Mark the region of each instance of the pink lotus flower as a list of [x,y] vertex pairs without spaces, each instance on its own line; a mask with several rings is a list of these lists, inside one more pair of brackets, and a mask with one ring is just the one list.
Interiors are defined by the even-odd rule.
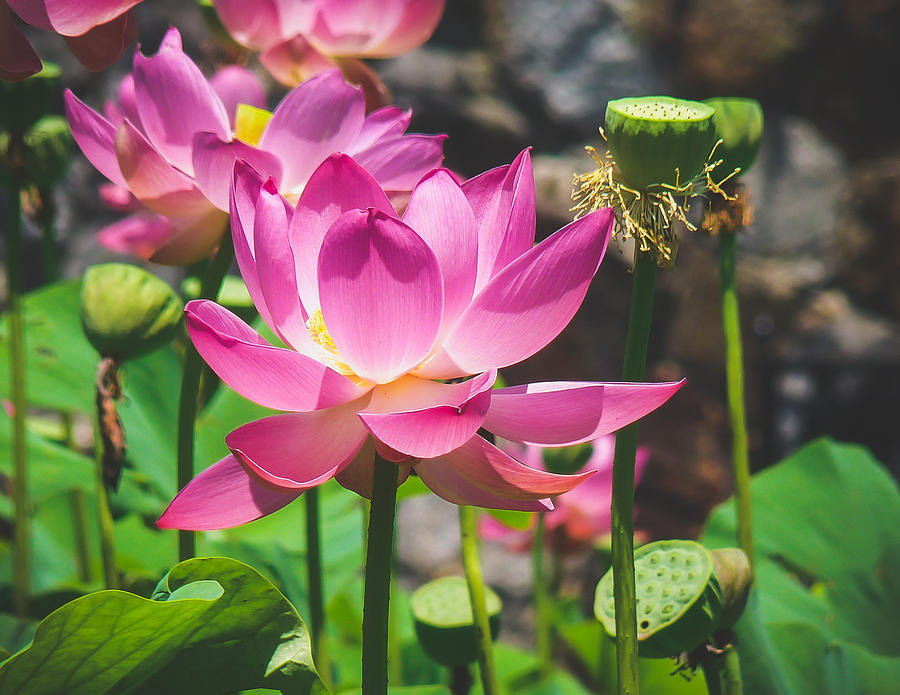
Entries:
[[193,301],[186,306],[188,332],[201,355],[226,384],[250,400],[286,412],[242,425],[225,438],[231,454],[198,475],[175,498],[158,522],[159,527],[202,530],[236,526],[277,510],[308,489],[332,478],[365,496],[371,489],[374,453],[400,465],[405,476],[411,468],[432,491],[453,503],[522,510],[551,509],[546,498],[566,492],[593,474],[561,476],[525,466],[476,433],[483,428],[504,439],[539,446],[558,446],[588,441],[638,419],[666,401],[681,384],[614,384],[553,381],[493,390],[497,369],[524,360],[550,342],[573,317],[605,252],[614,216],[606,209],[577,220],[534,247],[535,199],[529,153],[525,150],[513,164],[489,171],[460,186],[444,168],[429,172],[413,190],[401,220],[375,179],[346,155],[332,155],[313,173],[295,209],[247,164],[237,164],[231,198],[232,230],[240,270],[261,317],[289,347],[274,347],[234,315],[211,301]]
[[361,85],[366,89],[370,107],[385,104],[378,96],[387,93],[378,77],[357,58],[383,58],[396,56],[420,46],[432,35],[443,13],[445,0],[308,0],[304,3],[293,0],[270,0],[249,4],[241,0],[214,0],[214,4],[224,25],[236,41],[254,50],[261,51],[260,60],[276,79],[289,86],[296,85],[338,64],[348,80]]
[[[104,118],[67,91],[64,99],[73,136],[90,162],[114,184],[129,191],[146,208],[100,233],[102,242],[116,250],[129,251],[159,263],[182,265],[201,260],[213,250],[227,228],[228,194],[234,161],[238,156],[277,181],[280,192],[296,199],[314,169],[329,155],[337,151],[351,154],[374,175],[383,187],[395,193],[408,192],[423,173],[441,163],[443,136],[405,135],[411,113],[390,107],[365,116],[363,92],[345,83],[337,70],[329,71],[289,92],[272,114],[259,110],[265,97],[253,75],[239,68],[226,68],[208,82],[183,50],[177,29],[169,29],[155,57],[135,53],[133,74],[120,85],[117,103],[108,104]],[[107,188],[104,198],[127,206],[128,197]]]
[[[609,535],[611,522],[612,475],[615,438],[610,434],[591,441],[592,455],[580,471],[595,471],[594,475],[576,488],[553,498],[554,509],[544,514],[547,543],[561,551],[571,551],[592,545],[600,539]],[[532,529],[516,529],[506,525],[496,518],[486,515],[479,518],[479,532],[483,538],[503,543],[512,551],[523,551],[530,547],[533,536]],[[542,449],[528,445],[523,452],[523,461],[534,468],[545,470]],[[648,450],[644,447],[638,449],[635,468],[635,481],[639,480],[649,456]]]
[[90,70],[100,70],[113,63],[136,37],[136,25],[130,9],[142,0],[10,0],[0,0],[0,78],[13,81],[23,79],[40,71],[42,67],[41,60],[14,22],[10,10],[27,24],[62,35],[75,57]]

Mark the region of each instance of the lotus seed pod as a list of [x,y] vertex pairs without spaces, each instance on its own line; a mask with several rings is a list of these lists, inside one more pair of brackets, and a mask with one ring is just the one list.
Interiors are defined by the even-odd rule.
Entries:
[[742,550],[734,548],[712,550],[711,554],[715,570],[722,592],[722,611],[717,628],[723,629],[732,627],[742,615],[747,602],[753,579],[752,572],[748,557]]
[[[709,637],[717,626],[722,606],[722,595],[710,552],[699,543],[681,540],[667,540],[647,544],[635,550],[635,584],[637,604],[637,622],[640,657],[665,658],[692,650]],[[594,608],[595,615],[610,636],[615,637],[615,611],[613,593],[613,573],[610,569],[597,585]]]
[[171,340],[181,320],[184,305],[174,291],[163,281],[140,268],[128,264],[110,263],[90,267],[85,273],[82,286],[81,307],[82,324],[89,341],[102,356],[123,360],[132,359],[148,353]]
[[18,82],[7,82],[0,80],[0,119],[0,128],[13,133],[23,133],[44,116],[62,113],[62,103],[61,70],[57,64],[44,62],[42,71]]
[[609,101],[605,118],[605,134],[610,151],[626,184],[639,190],[662,186],[685,186],[702,173],[715,141],[715,109],[703,103],[660,96],[655,97],[627,98]]
[[716,138],[723,140],[716,149],[713,159],[723,159],[722,163],[716,168],[714,176],[722,178],[738,169],[742,175],[747,172],[753,164],[759,152],[763,131],[763,113],[760,104],[755,99],[735,98],[711,98],[703,102],[714,108],[716,113]]
[[[464,577],[448,576],[427,583],[417,589],[411,596],[411,603],[417,637],[422,648],[432,660],[445,666],[462,666],[475,661],[478,653],[478,647],[472,609],[467,585]],[[485,587],[485,600],[492,640],[496,640],[500,627],[500,617],[502,603],[498,595],[489,587]]]
[[61,116],[53,115],[41,118],[27,131],[24,137],[25,148],[24,152],[27,180],[39,188],[48,188],[60,182],[68,170],[72,143],[72,136],[66,119]]

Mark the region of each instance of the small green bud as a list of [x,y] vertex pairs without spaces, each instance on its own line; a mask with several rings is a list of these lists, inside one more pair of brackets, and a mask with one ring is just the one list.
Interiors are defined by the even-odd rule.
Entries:
[[742,550],[734,548],[712,550],[711,554],[715,569],[722,591],[722,611],[717,628],[723,629],[732,627],[742,615],[748,599],[753,580],[751,567],[747,556]]
[[126,264],[110,263],[89,267],[85,274],[82,287],[81,304],[82,324],[89,341],[102,356],[125,360],[135,358],[148,353],[171,340],[181,320],[184,305],[169,285],[141,268]]
[[[635,550],[635,581],[639,651],[640,657],[665,658],[692,650],[707,639],[717,627],[722,605],[722,592],[709,551],[697,542],[683,540],[667,540],[650,543]],[[594,609],[595,615],[611,638],[616,635],[613,589],[613,571],[611,568],[599,582],[596,589]]]
[[23,133],[43,116],[62,113],[61,69],[56,64],[44,62],[42,71],[18,82],[7,82],[0,80],[0,105],[0,129],[15,133]]
[[49,188],[60,182],[67,172],[72,144],[72,136],[66,119],[55,114],[39,119],[24,135],[24,150],[23,155],[27,181],[39,188]]
[[702,173],[715,141],[715,109],[702,103],[661,96],[612,100],[608,103],[605,119],[605,134],[608,146],[625,182],[639,191],[662,185],[684,187]]
[[747,172],[753,164],[759,152],[763,131],[763,111],[758,101],[747,98],[720,98],[705,99],[704,103],[714,108],[716,113],[716,138],[723,140],[716,149],[713,159],[723,159],[722,164],[717,167],[714,175],[719,178],[723,177],[738,169],[742,175]]
[[[474,620],[467,584],[463,577],[449,576],[431,581],[418,588],[411,596],[411,603],[417,637],[422,648],[433,661],[446,666],[466,665],[476,660],[478,651]],[[502,603],[498,595],[489,587],[485,587],[485,600],[492,640],[496,640],[499,633]]]

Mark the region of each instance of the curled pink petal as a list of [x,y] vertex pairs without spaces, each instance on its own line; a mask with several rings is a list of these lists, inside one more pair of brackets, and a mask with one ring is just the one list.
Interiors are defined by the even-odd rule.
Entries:
[[316,49],[304,36],[299,34],[268,47],[260,56],[260,61],[269,73],[281,83],[287,86],[296,86],[311,78],[335,67],[335,63]]
[[105,227],[98,232],[97,240],[100,245],[115,252],[123,254],[134,255],[144,259],[149,259],[161,247],[168,243],[178,232],[166,217],[147,212],[132,215]]
[[351,151],[355,160],[374,177],[385,191],[401,191],[411,189],[427,171],[441,166],[443,159],[443,145],[446,135],[431,136],[410,134],[383,139],[360,151]]
[[73,137],[86,157],[107,179],[127,190],[128,185],[120,169],[115,148],[116,134],[116,127],[77,98],[68,88],[64,94],[64,100],[66,113]]
[[526,511],[546,511],[554,508],[549,499],[511,499],[495,494],[475,485],[457,472],[441,458],[420,461],[413,468],[428,488],[442,498],[454,504],[476,506],[486,508]]
[[224,142],[214,133],[199,133],[194,136],[192,160],[196,183],[200,190],[211,203],[221,210],[227,211],[229,207],[229,193],[236,160],[241,159],[251,166],[264,177],[272,176],[278,180],[281,176],[282,166],[278,157],[236,140]]
[[262,109],[266,108],[266,97],[263,85],[252,71],[237,65],[228,65],[217,71],[208,82],[222,103],[229,119],[229,124],[232,130],[234,129],[237,106],[242,103]]

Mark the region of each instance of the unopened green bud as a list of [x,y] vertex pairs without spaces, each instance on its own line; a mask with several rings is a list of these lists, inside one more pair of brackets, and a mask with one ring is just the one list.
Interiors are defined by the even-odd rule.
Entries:
[[715,569],[722,591],[722,611],[717,628],[731,628],[741,616],[746,605],[753,579],[752,572],[748,557],[742,550],[733,548],[711,550],[711,554]]
[[663,186],[683,188],[702,173],[715,141],[715,112],[713,108],[699,102],[658,96],[612,100],[608,103],[605,119],[605,135],[608,146],[626,184],[640,190]]
[[[448,576],[427,583],[417,589],[411,596],[411,603],[417,637],[425,653],[434,661],[445,666],[459,666],[469,664],[477,659],[478,649],[474,620],[466,579],[458,576]],[[500,617],[502,603],[498,595],[489,587],[485,587],[485,600],[492,639],[496,639],[500,629]]]
[[111,263],[89,267],[85,274],[82,287],[81,304],[82,323],[89,341],[102,356],[123,360],[135,358],[148,353],[171,340],[181,320],[184,304],[169,285],[141,268],[127,264]]
[[[717,627],[722,605],[722,594],[710,552],[699,543],[682,540],[656,541],[636,549],[634,554],[638,636],[640,657],[665,658],[692,650],[707,639]],[[593,612],[611,638],[616,635],[613,587],[613,569],[598,582]]]
[[44,62],[43,70],[18,82],[8,82],[0,80],[0,129],[15,133],[23,133],[43,116],[62,113],[62,104],[61,71],[58,65],[52,63]]
[[704,103],[714,108],[716,113],[716,138],[723,140],[716,149],[713,159],[723,159],[722,163],[715,170],[715,177],[723,177],[738,169],[742,175],[747,172],[753,164],[759,152],[763,131],[763,113],[759,102],[753,99],[732,97],[706,99]]
[[24,164],[28,182],[40,188],[49,188],[60,182],[67,172],[71,152],[72,136],[66,119],[56,115],[42,117],[24,135]]

